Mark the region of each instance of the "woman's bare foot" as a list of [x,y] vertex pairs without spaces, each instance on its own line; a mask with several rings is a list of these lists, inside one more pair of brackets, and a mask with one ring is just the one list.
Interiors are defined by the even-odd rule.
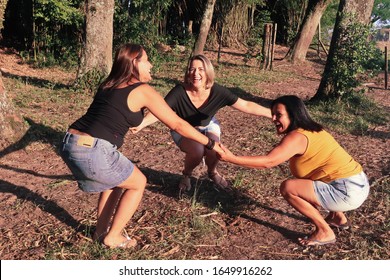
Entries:
[[343,212],[330,212],[328,216],[325,219],[325,220],[329,225],[337,228],[348,229],[349,227],[348,221],[346,217]]
[[208,177],[213,181],[215,185],[223,189],[227,189],[231,186],[230,185],[222,175],[217,171],[212,171],[214,172],[208,172]]
[[181,192],[185,192],[190,191],[192,187],[190,177],[189,175],[183,175],[183,176],[180,181],[179,184],[179,191]]
[[103,244],[109,248],[113,248],[111,249],[118,248],[124,248],[124,249],[136,247],[137,243],[136,239],[121,235],[119,237],[113,238],[106,236],[103,241]]
[[322,245],[333,243],[336,241],[335,235],[332,230],[326,231],[315,230],[310,236],[303,238],[299,238],[298,241],[301,245],[305,246]]

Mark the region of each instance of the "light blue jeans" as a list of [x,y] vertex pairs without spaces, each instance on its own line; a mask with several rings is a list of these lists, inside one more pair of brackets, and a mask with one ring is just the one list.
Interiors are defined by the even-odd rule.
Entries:
[[78,183],[79,188],[86,192],[101,192],[115,187],[125,181],[132,173],[134,169],[133,163],[117,150],[116,146],[105,140],[87,136],[87,144],[83,146],[83,136],[72,134],[67,132],[63,140],[60,150],[60,155],[71,171]]
[[343,178],[335,180],[329,183],[325,183],[321,181],[313,181],[314,188],[317,198],[320,202],[323,208],[330,211],[335,212],[343,212],[356,209],[365,201],[368,196],[370,187],[366,174],[362,170],[362,172],[356,175],[351,176],[347,178]]

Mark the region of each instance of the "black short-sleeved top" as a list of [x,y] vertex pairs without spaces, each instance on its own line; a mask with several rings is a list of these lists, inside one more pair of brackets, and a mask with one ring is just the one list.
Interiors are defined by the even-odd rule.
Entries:
[[144,115],[143,109],[137,112],[133,112],[128,108],[127,99],[132,90],[133,90],[144,83],[137,83],[120,89],[104,90],[99,90],[86,113],[69,127],[89,134],[94,137],[106,140],[120,148],[123,144],[124,138],[130,127],[138,126],[142,122]]
[[185,120],[193,126],[205,126],[209,124],[211,119],[217,112],[220,108],[233,105],[238,100],[238,96],[234,94],[228,89],[215,83],[212,87],[209,98],[200,108],[196,108],[189,98],[183,85],[179,84],[174,87],[167,95],[165,99],[168,104],[176,113],[180,117]]

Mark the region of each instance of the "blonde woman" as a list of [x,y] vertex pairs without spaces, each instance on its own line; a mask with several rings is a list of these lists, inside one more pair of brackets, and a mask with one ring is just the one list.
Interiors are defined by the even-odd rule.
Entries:
[[[179,117],[184,119],[199,131],[215,141],[219,142],[221,137],[221,130],[220,125],[215,116],[219,109],[228,106],[243,112],[257,116],[263,116],[271,118],[271,110],[258,104],[240,98],[234,94],[228,89],[214,82],[215,74],[213,66],[209,59],[203,55],[195,55],[190,60],[185,75],[183,84],[176,85],[166,96],[165,100],[168,104]],[[179,190],[191,190],[191,185],[190,178],[194,169],[199,165],[204,157],[209,178],[219,187],[226,188],[229,184],[217,170],[218,160],[215,151],[205,149],[202,145],[185,136],[181,135],[174,131],[170,131],[175,144],[185,153],[183,176],[179,184]],[[131,130],[135,133],[158,120],[153,114],[148,114],[145,118],[141,125]]]

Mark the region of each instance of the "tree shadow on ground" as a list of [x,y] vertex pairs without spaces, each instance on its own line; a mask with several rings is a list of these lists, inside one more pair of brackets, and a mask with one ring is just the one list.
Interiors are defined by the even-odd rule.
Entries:
[[264,210],[268,211],[297,220],[308,221],[305,217],[286,212],[277,208],[273,208],[259,202],[237,189],[226,190],[216,187],[208,178],[191,178],[193,189],[182,196],[179,192],[177,186],[182,175],[162,171],[158,171],[148,168],[140,168],[147,178],[149,186],[147,188],[149,191],[178,199],[187,198],[197,202],[212,210],[218,209],[220,212],[224,213],[233,218],[237,217],[241,217],[248,220],[267,227],[282,234],[287,238],[296,241],[296,238],[302,234],[268,222],[244,213],[250,207],[260,208]]
[[[303,233],[288,229],[284,227],[279,226],[265,221],[248,215],[246,214],[242,214],[241,217],[252,222],[262,225],[282,234],[286,239],[289,239],[294,242],[298,244],[299,244],[298,239],[300,237],[302,237]],[[301,220],[308,221],[302,217],[301,218],[300,216],[300,220]],[[289,216],[291,215],[286,215]]]
[[0,180],[0,193],[9,193],[15,195],[19,199],[28,201],[34,204],[35,206],[57,218],[58,220],[75,229],[79,232],[83,232],[87,231],[86,226],[80,223],[71,216],[65,209],[61,207],[56,203],[50,200],[44,198],[40,195],[34,192],[23,186],[19,186],[3,180]]
[[[17,198],[31,202],[43,211],[47,212],[55,217],[60,221],[75,229],[78,232],[87,232],[87,226],[80,223],[76,220],[63,208],[54,202],[45,198],[23,186],[19,186],[3,180],[0,180],[0,193],[7,193],[14,194]],[[26,118],[26,120],[30,126],[28,130],[20,140],[10,145],[6,148],[0,151],[0,158],[5,156],[11,153],[25,148],[33,142],[44,142],[57,147],[63,137],[63,133],[44,125],[36,123],[30,119]],[[62,180],[72,180],[74,176],[68,175],[48,175],[40,174],[34,171],[19,168],[1,164],[0,168],[11,170],[21,173],[30,174],[31,176]]]
[[273,100],[271,99],[266,98],[254,95],[250,93],[249,93],[242,89],[237,87],[230,87],[229,90],[236,94],[239,98],[249,101],[254,102],[268,108],[270,108],[270,106]]
[[[52,146],[58,147],[61,141],[64,136],[64,132],[56,130],[48,126],[34,122],[31,118],[25,118],[29,125],[29,127],[25,134],[16,142],[10,145],[4,149],[0,151],[0,158],[6,156],[6,155],[16,151],[21,150],[25,148],[29,145],[34,142],[48,143]],[[56,149],[57,154],[59,149]]]
[[11,73],[5,71],[1,71],[4,77],[16,79],[21,80],[27,84],[30,84],[34,86],[42,88],[46,88],[54,90],[67,89],[71,88],[71,85],[55,82],[49,80],[43,79],[27,76],[11,74]]
[[41,174],[37,172],[25,169],[23,169],[7,165],[0,164],[0,169],[5,169],[14,171],[20,173],[29,174],[35,177],[39,177],[51,179],[60,180],[73,180],[73,176],[71,175],[49,175]]

